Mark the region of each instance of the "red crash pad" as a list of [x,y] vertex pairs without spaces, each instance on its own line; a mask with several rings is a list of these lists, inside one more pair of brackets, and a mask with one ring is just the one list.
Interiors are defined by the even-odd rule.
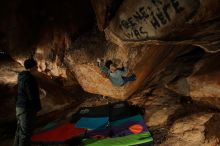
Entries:
[[32,140],[33,143],[66,143],[64,142],[80,135],[81,134],[85,133],[86,130],[82,128],[76,128],[73,124],[69,123],[67,124],[59,125],[59,126],[44,132],[33,135],[31,140]]

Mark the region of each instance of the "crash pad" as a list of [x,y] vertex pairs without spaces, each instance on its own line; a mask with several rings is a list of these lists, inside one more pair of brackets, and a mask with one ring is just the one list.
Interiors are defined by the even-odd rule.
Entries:
[[149,132],[146,125],[144,121],[139,121],[137,122],[131,121],[124,123],[119,126],[113,126],[111,127],[112,131],[114,137],[123,136],[129,135],[132,134],[138,134],[144,132]]
[[33,135],[31,139],[33,144],[39,143],[52,144],[65,143],[66,141],[78,136],[85,133],[86,129],[78,128],[76,128],[73,124],[69,123],[65,124],[63,124],[56,127],[47,131],[41,132]]
[[120,120],[121,119],[126,118],[130,116],[132,116],[131,111],[131,109],[128,103],[123,101],[119,102],[117,102],[110,105],[110,112],[109,117],[110,115],[110,121]]
[[117,102],[104,105],[93,107],[83,107],[81,108],[74,114],[72,116],[71,122],[76,123],[80,118],[85,117],[109,117],[109,121],[114,121],[118,120],[132,116],[137,115],[135,114],[140,114],[140,110],[139,107],[133,106],[134,105],[129,105],[128,102],[124,101],[119,101],[121,102]]
[[142,144],[147,143],[145,144],[150,143],[153,141],[153,138],[152,138],[150,133],[149,132],[145,132],[145,133],[136,134],[132,134],[127,136],[112,138],[103,139],[99,140],[85,140],[83,141],[84,145],[85,146],[126,146]]
[[94,129],[103,129],[107,127],[105,126],[107,126],[109,122],[107,121],[109,121],[109,117],[99,117],[95,118],[91,117],[82,117],[78,122],[77,120],[76,126],[77,128],[81,128]]
[[43,131],[41,132],[46,131],[52,129],[58,126],[58,123],[54,122],[51,122],[49,123],[40,129],[40,131]]
[[104,105],[93,107],[83,107],[79,109],[76,113],[72,115],[72,120],[70,120],[74,123],[77,122],[80,118],[85,117],[109,117],[110,108],[108,104],[105,105]]
[[108,129],[95,130],[87,131],[86,135],[85,133],[85,138],[92,139],[102,139],[110,137],[111,133],[112,128],[111,130],[111,128],[106,128]]
[[110,125],[115,126],[119,126],[124,123],[131,121],[135,122],[140,121],[144,121],[143,117],[139,114],[134,116],[129,117],[119,120],[111,122]]

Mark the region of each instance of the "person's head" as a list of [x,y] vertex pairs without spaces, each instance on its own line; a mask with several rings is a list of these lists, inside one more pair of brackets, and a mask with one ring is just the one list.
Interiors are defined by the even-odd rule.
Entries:
[[110,65],[114,63],[110,60],[107,60],[105,64],[105,66],[109,69],[110,69]]
[[115,64],[111,64],[110,66],[110,70],[111,72],[115,72],[117,70],[117,66]]
[[30,59],[26,59],[24,62],[24,66],[26,70],[35,71],[37,71],[37,62],[32,58],[28,58]]

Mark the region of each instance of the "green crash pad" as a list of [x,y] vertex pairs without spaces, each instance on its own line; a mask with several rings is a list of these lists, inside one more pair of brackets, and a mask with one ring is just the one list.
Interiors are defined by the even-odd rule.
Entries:
[[152,138],[150,133],[148,132],[144,132],[146,133],[142,133],[134,135],[134,134],[122,137],[110,138],[98,140],[94,140],[88,139],[90,140],[84,140],[83,142],[84,146],[123,146],[136,145],[145,143],[149,143],[153,141],[153,138]]

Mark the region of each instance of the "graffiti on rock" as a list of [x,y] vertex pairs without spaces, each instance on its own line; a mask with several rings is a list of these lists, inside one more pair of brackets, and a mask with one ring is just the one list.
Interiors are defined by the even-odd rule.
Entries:
[[143,26],[138,24],[149,24],[153,27],[152,28],[156,30],[169,23],[170,21],[171,23],[171,18],[170,13],[174,12],[178,14],[184,11],[184,7],[182,6],[178,0],[169,0],[169,2],[165,4],[163,0],[151,0],[152,5],[146,6],[142,6],[137,9],[131,16],[126,19],[122,19],[120,22],[120,26],[119,24],[120,29],[125,30],[127,30],[123,32],[127,39],[134,39],[132,38],[139,39],[147,39],[148,37],[148,33]]

